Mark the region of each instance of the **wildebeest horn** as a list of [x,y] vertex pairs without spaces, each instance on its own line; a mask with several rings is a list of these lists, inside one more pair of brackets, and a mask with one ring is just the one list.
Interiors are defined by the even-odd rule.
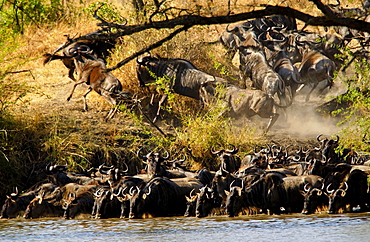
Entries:
[[164,149],[165,153],[166,151],[166,155],[164,158],[163,156],[161,157],[165,160],[169,159],[170,155],[168,151],[166,150],[168,149]]
[[191,198],[195,195],[192,195],[195,190],[195,188],[193,188],[190,193],[190,198]]
[[313,186],[309,183],[306,183],[304,187],[304,191],[307,192],[309,192],[311,187]]
[[15,191],[15,193],[13,193],[9,196],[14,197],[18,196],[19,192],[18,193],[18,189],[16,186]]
[[347,191],[348,187],[348,186],[347,182],[344,182],[345,187],[344,190],[345,191]]
[[224,152],[224,150],[223,149],[216,151],[215,152],[213,148],[215,147],[211,147],[211,153],[215,155],[217,155],[222,152]]
[[86,45],[80,45],[80,47],[79,45],[77,49],[79,52],[91,54],[89,53],[92,51],[90,47]]
[[232,148],[232,150],[227,149],[227,150],[224,151],[231,154],[235,154],[239,151],[238,150],[235,146],[236,145],[231,144]]
[[51,171],[53,166],[50,166],[50,163],[48,164],[47,165],[45,168],[47,174],[51,174]]
[[104,190],[103,188],[99,188],[94,194],[94,196],[97,196],[95,197],[100,198]]
[[42,204],[43,198],[44,197],[40,195],[36,197],[40,198],[39,199],[38,203],[41,204]]
[[233,180],[230,185],[229,191],[230,189],[230,192],[232,188],[235,181],[236,180]]
[[108,175],[108,172],[103,170],[104,169],[109,169],[110,170],[114,168],[114,166],[108,167],[103,166],[105,165],[103,162],[103,164],[99,166],[98,170],[101,174]]
[[267,143],[266,145],[268,149],[266,149],[266,154],[270,153],[271,152],[271,148]]
[[229,29],[229,24],[228,24],[225,29],[226,31],[227,32],[235,34],[236,31],[234,31],[238,28],[236,27],[235,27],[230,30]]
[[322,194],[322,190],[321,190],[317,188],[313,188],[312,191],[312,192],[317,191],[317,196],[321,196]]
[[316,138],[318,142],[321,142],[320,137],[324,134],[321,134],[316,137]]
[[121,172],[125,173],[126,171],[127,173],[129,169],[127,164],[125,164],[127,163],[123,161],[123,163],[126,168],[125,170],[121,171]]
[[146,193],[147,196],[150,195],[151,191],[151,185],[150,187],[149,185],[148,190]]
[[[111,189],[112,195],[117,197],[117,195],[118,197],[121,192],[123,188],[121,187],[123,186],[119,187],[118,191],[119,192],[115,193],[113,188]],[[127,188],[126,186],[125,189]]]
[[68,165],[54,165],[53,170],[55,169],[59,171],[66,171],[68,167]]
[[[141,160],[142,158],[143,163],[147,164],[146,159],[147,161],[147,156],[143,156],[141,153],[141,150],[144,148],[142,147],[137,151],[137,155]],[[150,151],[150,153],[148,155],[152,153]]]
[[137,64],[142,65],[143,65],[143,63],[142,58],[137,57],[136,60]]
[[140,190],[138,186],[135,186],[135,191],[134,189],[133,191],[134,187],[132,186],[129,191],[129,193],[132,197],[133,195],[133,193],[137,190],[138,193]]
[[326,189],[327,193],[331,194],[332,193],[334,192],[334,189],[329,190],[329,189],[332,184],[331,182],[327,187]]
[[337,139],[335,140],[336,144],[339,140],[339,137],[340,136],[336,135]]
[[186,155],[182,154],[183,155],[183,159],[178,160],[178,162],[184,162],[186,159]]

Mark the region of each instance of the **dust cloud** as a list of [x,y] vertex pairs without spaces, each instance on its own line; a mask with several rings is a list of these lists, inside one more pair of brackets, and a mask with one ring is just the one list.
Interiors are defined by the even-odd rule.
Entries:
[[[346,92],[346,85],[339,81],[334,84],[332,88],[325,90],[319,97],[317,91],[314,91],[311,95],[310,100],[306,103],[305,98],[309,88],[304,88],[296,97],[291,107],[287,108],[285,116],[283,112],[279,111],[280,116],[275,125],[275,130],[280,130],[277,132],[283,132],[288,135],[303,138],[310,138],[315,137],[319,134],[332,135],[336,134],[343,128],[337,125],[340,120],[338,117],[334,117],[328,114],[320,111],[320,106],[328,102],[337,96]],[[319,87],[315,90],[319,90],[320,86]]]

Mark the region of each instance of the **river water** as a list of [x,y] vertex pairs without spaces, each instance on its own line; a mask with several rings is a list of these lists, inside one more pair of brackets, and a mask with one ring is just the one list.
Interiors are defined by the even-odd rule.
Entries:
[[0,219],[0,241],[99,241],[194,241],[275,241],[335,241],[360,242],[370,241],[370,213],[360,213],[362,214],[320,215],[311,215],[307,216],[299,215],[277,216],[243,216],[234,218],[222,217],[192,218],[181,217],[138,219],[131,220],[127,219],[108,219],[104,220],[88,219],[77,219],[69,220],[52,218],[28,220],[22,219]]

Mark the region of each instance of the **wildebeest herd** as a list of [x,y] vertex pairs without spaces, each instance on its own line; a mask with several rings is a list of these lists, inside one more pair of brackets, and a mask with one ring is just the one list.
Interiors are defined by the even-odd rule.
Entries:
[[[165,216],[190,216],[203,217],[211,215],[269,214],[299,213],[308,214],[323,212],[334,213],[360,211],[370,211],[370,196],[368,180],[370,159],[349,148],[344,150],[342,154],[337,153],[339,139],[324,138],[320,134],[317,139],[319,146],[305,151],[301,149],[292,150],[268,144],[241,159],[236,156],[238,150],[235,146],[219,150],[210,150],[219,166],[217,170],[202,169],[196,172],[188,171],[181,160],[170,161],[170,154],[166,152],[137,150],[137,156],[145,165],[145,172],[131,174],[128,168],[123,170],[113,166],[102,165],[83,174],[67,172],[68,167],[61,165],[49,165],[44,169],[49,178],[48,183],[37,183],[21,195],[17,189],[7,197],[1,212],[1,218],[14,218],[20,216],[25,218],[56,217],[74,218],[82,214],[97,218],[139,218]],[[305,99],[309,101],[311,93],[322,82],[321,91],[333,85],[334,72],[340,70],[344,60],[337,57],[341,54],[339,47],[344,45],[346,39],[330,34],[320,34],[297,30],[297,25],[294,19],[279,15],[251,20],[232,27],[228,26],[219,39],[228,50],[227,55],[231,58],[239,52],[239,67],[241,84],[233,85],[226,80],[200,71],[187,60],[148,55],[137,59],[137,76],[140,87],[153,82],[159,77],[168,77],[172,83],[169,87],[173,92],[198,100],[203,106],[211,105],[216,98],[223,100],[231,117],[244,116],[248,118],[257,115],[270,120],[266,130],[270,129],[279,117],[276,108],[284,109],[290,106],[297,94],[306,86],[311,86]],[[93,89],[113,105],[106,119],[112,118],[116,110],[116,105],[132,98],[133,94],[124,90],[119,80],[110,73],[105,71],[105,58],[114,44],[91,41],[73,41],[69,40],[52,54],[46,54],[45,63],[60,58],[69,70],[69,77],[76,82],[67,100],[70,100],[76,86],[85,83],[90,87],[84,95],[84,109],[87,110],[86,95]],[[155,119],[160,116],[160,108],[166,97],[165,95],[160,102]],[[226,91],[221,94],[216,91],[220,85]],[[63,49],[63,55],[55,54]]]
[[164,216],[192,216],[201,217],[219,215],[237,216],[241,214],[283,214],[300,213],[307,214],[320,213],[363,212],[370,211],[370,192],[367,178],[370,173],[370,157],[361,155],[350,149],[344,149],[343,155],[334,152],[339,144],[339,137],[332,139],[317,135],[318,146],[307,150],[284,148],[268,144],[264,147],[256,147],[254,153],[247,155],[242,159],[237,156],[238,150],[235,146],[218,150],[210,149],[220,167],[214,171],[203,169],[197,172],[188,171],[184,165],[185,157],[181,160],[170,160],[170,154],[166,150],[145,152],[143,148],[137,150],[137,156],[145,165],[145,171],[134,175],[129,173],[127,168],[121,169],[103,164],[97,168],[90,169],[86,174],[75,174],[67,171],[67,165],[48,165],[45,169],[49,182],[36,184],[20,195],[17,190],[8,196],[2,208],[1,218],[14,218],[20,215],[27,219],[45,217],[57,217],[74,218],[82,215],[94,218],[142,218]]
[[[343,56],[340,48],[349,43],[348,34],[342,35],[325,33],[320,34],[297,29],[296,19],[280,15],[259,18],[226,27],[219,40],[227,49],[226,55],[230,60],[239,52],[239,81],[233,82],[211,75],[199,70],[188,60],[175,58],[164,58],[157,55],[142,56],[137,59],[137,77],[139,85],[143,87],[159,78],[168,78],[169,82],[167,88],[173,92],[200,101],[202,107],[209,105],[213,105],[216,98],[224,101],[225,109],[223,113],[234,118],[243,117],[249,118],[255,115],[270,119],[265,132],[269,131],[279,117],[279,108],[286,115],[285,109],[291,105],[295,98],[303,89],[307,89],[305,101],[309,101],[312,92],[319,86],[318,94],[333,86],[334,72],[340,70],[344,62]],[[90,91],[94,90],[105,98],[108,102],[114,106],[123,102],[132,102],[133,93],[124,91],[120,81],[110,73],[105,71],[105,59],[109,54],[109,50],[115,47],[115,41],[81,40],[77,41],[68,38],[66,43],[50,54],[45,54],[44,64],[56,59],[61,59],[69,71],[69,76],[72,80],[76,81],[70,94],[67,99],[69,101],[76,86],[83,83],[87,84],[89,88],[83,96],[84,100],[84,110],[87,110],[86,96]],[[340,14],[345,14],[349,11],[359,14],[366,14],[365,10],[361,12],[357,9],[343,9],[333,4],[332,8]],[[368,35],[357,31],[354,38],[365,46],[368,41]],[[166,99],[166,93],[157,104],[158,108],[155,112],[154,123],[160,116],[160,109]],[[336,32],[350,31],[345,27],[334,27]],[[112,118],[117,108],[112,108],[106,119]],[[226,91],[220,93],[215,91],[217,86],[222,86]],[[63,55],[56,54],[63,49]],[[155,106],[152,99],[151,107]],[[74,75],[75,71],[77,75],[77,81]]]

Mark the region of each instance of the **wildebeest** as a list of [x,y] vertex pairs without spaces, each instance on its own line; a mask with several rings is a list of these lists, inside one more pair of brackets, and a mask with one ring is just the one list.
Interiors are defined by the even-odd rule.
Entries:
[[15,218],[18,216],[22,215],[26,209],[29,203],[37,196],[44,196],[48,195],[53,192],[56,188],[57,187],[53,184],[49,183],[46,183],[39,186],[38,185],[35,189],[31,189],[30,191],[20,194],[19,195],[18,190],[16,187],[16,192],[11,194],[9,197],[7,194],[7,198],[5,201],[1,211],[1,216],[0,218]]
[[107,218],[114,217],[127,218],[129,215],[129,210],[130,206],[129,203],[129,199],[127,195],[132,188],[133,187],[138,187],[139,189],[145,186],[146,182],[142,179],[137,177],[127,176],[123,176],[120,182],[113,187],[106,188],[100,187],[94,194],[95,197],[94,212],[93,216],[96,218]]
[[152,151],[145,155],[141,154],[142,150],[142,148],[141,148],[137,151],[137,155],[142,161],[146,166],[145,169],[147,173],[149,179],[153,178],[154,177],[159,177],[176,178],[187,177],[187,175],[194,177],[197,174],[194,174],[190,172],[181,171],[177,170],[167,170],[165,165],[163,163],[167,160],[168,160],[170,156],[167,150],[166,149],[166,154],[167,155],[163,156],[158,152],[156,152]]
[[240,55],[241,70],[243,71],[242,76],[247,77],[252,81],[252,87],[263,91],[272,97],[274,97],[276,93],[280,100],[280,102],[284,100],[286,102],[285,84],[282,78],[272,68],[267,62],[265,56],[260,48],[256,48],[249,46],[245,46],[243,42],[238,48]]
[[90,58],[86,58],[85,55],[77,54],[74,58],[74,62],[79,76],[78,80],[74,83],[73,87],[67,99],[68,102],[71,99],[74,91],[77,86],[84,83],[89,86],[88,90],[83,94],[84,110],[87,112],[88,108],[86,100],[86,96],[93,90],[107,100],[113,107],[106,116],[106,120],[112,118],[116,111],[115,106],[120,103],[118,101],[130,100],[132,94],[128,92],[123,90],[121,82],[110,72],[107,72],[105,64],[102,59],[93,58],[89,55]]
[[293,65],[293,61],[289,58],[286,50],[287,46],[288,38],[280,33],[278,32],[268,31],[259,37],[259,41],[263,44],[267,61],[271,66],[274,71],[282,78],[286,87],[290,87],[291,95],[292,100],[295,96],[295,93],[298,88],[300,84],[303,84],[297,67]]
[[[117,218],[121,217],[122,211],[121,203],[118,198],[118,194],[113,193],[112,189],[108,187],[99,187],[94,193],[94,205],[93,205],[91,214],[93,218],[98,219],[113,218]],[[122,192],[121,191],[120,189],[118,193]]]
[[63,201],[64,218],[75,218],[77,215],[82,214],[91,214],[94,203],[94,199],[93,194],[96,191],[97,187],[96,185],[83,185],[76,187],[74,191],[70,192],[69,193],[67,199]]
[[252,32],[258,36],[262,33],[271,29],[277,29],[287,31],[297,30],[297,25],[295,19],[282,15],[274,15],[267,17],[259,18],[251,20],[237,24],[232,27],[227,26],[223,32],[220,37],[220,41],[228,50],[227,55],[232,58],[236,52],[238,47],[241,43],[247,39],[248,32]]
[[26,210],[24,214],[24,218],[29,219],[45,217],[62,217],[64,213],[64,211],[61,203],[55,202],[55,200],[54,199],[44,198],[40,196],[37,196],[29,203]]
[[265,132],[269,131],[276,121],[280,115],[276,111],[277,107],[284,109],[291,105],[291,101],[288,105],[284,106],[277,103],[272,96],[267,93],[263,91],[259,90],[242,89],[236,86],[232,85],[227,85],[225,88],[225,92],[222,96],[218,95],[214,95],[213,91],[215,83],[211,81],[210,83],[206,83],[202,86],[201,91],[204,98],[208,103],[212,103],[215,97],[225,101],[225,112],[228,111],[230,116],[234,118],[238,118],[243,117],[250,118],[256,115],[260,116],[262,118],[269,118],[269,122]]
[[284,193],[285,197],[283,207],[285,208],[285,212],[292,213],[302,212],[304,205],[304,196],[305,186],[307,190],[308,185],[313,188],[322,188],[324,183],[323,178],[319,176],[315,175],[304,175],[300,176],[290,176],[283,178],[283,183],[282,185],[284,189]]
[[220,169],[227,172],[232,173],[236,172],[239,169],[240,165],[240,161],[234,156],[232,156],[238,152],[238,149],[233,145],[232,144],[232,149],[221,149],[216,151],[212,149],[211,148],[211,152],[213,155],[217,155],[220,163]]
[[192,197],[191,201],[187,201],[193,203],[188,205],[189,206],[194,206],[194,202],[195,204],[195,216],[200,218],[201,217],[205,217],[209,215],[213,209],[218,209],[221,207],[223,199],[219,195],[217,191],[207,186],[205,186],[200,189],[198,193]]
[[[167,88],[175,93],[195,99],[200,101],[199,90],[202,84],[209,81],[217,80],[221,81],[222,79],[208,74],[197,69],[193,64],[186,60],[174,58],[173,59],[158,57],[160,56],[145,56],[137,59],[137,74],[140,86],[143,87],[147,84],[155,82],[157,78],[168,78],[169,82]],[[159,116],[160,108],[167,97],[166,93],[160,101],[158,110],[154,119],[155,121]]]
[[[47,195],[43,194],[39,195],[32,200],[28,205],[24,215],[25,218],[53,217],[58,217],[62,216],[65,212],[62,206],[69,201],[67,200],[73,200],[78,196],[75,196],[78,191],[89,190],[85,188],[88,188],[96,187],[96,185],[81,185],[74,183],[69,183],[64,186],[56,188],[53,192]],[[91,204],[92,209],[93,204]]]
[[[363,9],[357,8],[344,8],[340,6],[341,4],[339,0],[337,0],[337,4],[329,4],[329,5],[336,15],[343,17],[352,18],[365,21],[365,22],[369,22],[369,17],[368,10],[366,7],[366,2],[368,1],[364,1],[363,5]],[[347,44],[352,40],[354,39],[358,40],[360,44],[364,47],[368,41],[369,40],[369,36],[367,32],[365,32],[347,27],[348,26],[332,26],[332,27],[337,34],[343,37],[344,40],[346,40]]]
[[336,68],[335,63],[330,59],[324,55],[317,51],[312,51],[305,49],[302,55],[302,60],[298,68],[301,78],[304,83],[297,90],[298,93],[304,86],[311,85],[311,89],[306,96],[305,101],[309,101],[311,93],[313,92],[320,82],[326,82],[326,85],[319,90],[318,93],[321,94],[326,87],[332,88],[333,82],[334,72]]
[[284,206],[284,194],[282,185],[283,181],[282,176],[276,173],[265,173],[255,182],[249,186],[232,186],[227,194],[226,207],[226,212],[230,217],[237,216],[244,208],[255,207],[261,209],[266,213],[268,209],[271,214],[280,214],[281,212],[280,208]]
[[137,188],[132,190],[128,195],[130,199],[130,209],[129,218],[142,218],[147,215],[149,216],[156,217],[183,215],[185,211],[186,207],[186,203],[185,196],[181,196],[181,193],[177,184],[170,180],[166,178],[159,177],[155,177],[149,181],[145,187],[141,189]]
[[[334,185],[335,180],[333,180],[333,183],[328,184],[325,191],[329,199],[328,213],[338,213],[341,209],[345,212],[352,212],[354,207],[360,206],[360,211],[368,211],[369,209],[368,204],[366,204],[367,200],[368,185],[367,180],[367,174],[361,170],[355,169],[347,173],[343,179],[339,178],[339,185]],[[336,179],[336,174],[333,174],[333,179]],[[348,205],[348,210],[346,209]]]
[[230,28],[229,25],[225,28],[225,31],[221,34],[220,39],[220,41],[228,50],[226,54],[230,59],[232,59],[237,51],[237,47],[241,44],[240,43],[252,36],[251,34],[253,30],[254,26],[253,20],[249,21],[238,24]]
[[311,214],[315,213],[318,209],[322,211],[324,207],[328,206],[328,199],[323,190],[325,185],[323,182],[322,187],[315,187],[308,183],[304,187],[304,192],[303,194],[304,198],[304,202],[303,209],[301,213],[304,214]]

